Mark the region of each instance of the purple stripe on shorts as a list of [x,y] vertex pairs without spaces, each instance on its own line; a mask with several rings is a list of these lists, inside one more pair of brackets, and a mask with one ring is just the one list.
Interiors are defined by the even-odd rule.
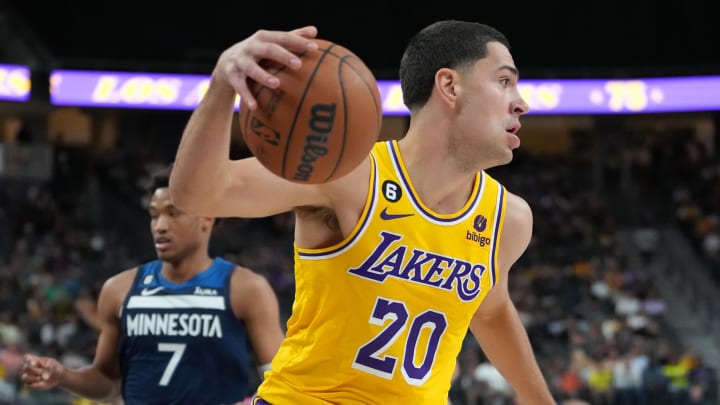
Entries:
[[271,405],[271,404],[261,398],[256,398],[254,405]]

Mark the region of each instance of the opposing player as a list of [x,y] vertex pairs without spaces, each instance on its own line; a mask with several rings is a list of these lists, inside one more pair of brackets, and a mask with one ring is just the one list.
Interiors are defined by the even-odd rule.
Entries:
[[106,281],[100,293],[97,312],[100,330],[95,358],[90,366],[77,370],[65,368],[56,359],[31,355],[26,356],[22,378],[24,384],[31,389],[47,389],[58,386],[79,396],[97,400],[107,400],[121,395],[125,404],[229,404],[243,401],[249,394],[252,353],[261,372],[265,372],[283,337],[279,316],[278,301],[266,279],[250,270],[208,255],[208,247],[214,220],[189,214],[177,208],[170,201],[167,188],[169,169],[153,176],[149,208],[151,230],[159,259],[120,273]]
[[224,51],[215,66],[207,93],[186,126],[171,177],[172,200],[183,210],[209,216],[261,217],[294,210],[296,296],[286,336],[259,391],[256,404],[447,404],[451,378],[462,342],[469,328],[491,361],[515,389],[520,404],[545,405],[555,404],[535,359],[529,340],[508,293],[508,272],[530,243],[533,215],[527,203],[483,171],[510,162],[519,142],[520,117],[529,110],[518,90],[518,75],[505,35],[486,25],[461,21],[441,21],[424,28],[410,40],[400,63],[400,77],[404,101],[411,113],[410,127],[402,140],[377,143],[366,160],[346,176],[321,185],[292,184],[272,174],[255,159],[230,160],[228,151],[235,93],[241,94],[245,108],[258,108],[247,84],[250,79],[275,89],[283,85],[259,63],[269,59],[295,69],[302,62],[295,54],[317,51],[312,40],[318,33],[312,25],[289,32],[261,30]]

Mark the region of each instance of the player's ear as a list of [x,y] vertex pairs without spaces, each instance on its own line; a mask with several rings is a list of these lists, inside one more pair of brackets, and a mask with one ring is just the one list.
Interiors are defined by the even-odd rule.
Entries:
[[457,91],[456,86],[458,83],[457,71],[447,68],[442,68],[437,71],[435,77],[435,90],[440,98],[446,102],[453,104],[457,96]]
[[215,219],[213,218],[206,217],[202,217],[200,218],[201,222],[201,230],[204,232],[208,232],[212,229]]

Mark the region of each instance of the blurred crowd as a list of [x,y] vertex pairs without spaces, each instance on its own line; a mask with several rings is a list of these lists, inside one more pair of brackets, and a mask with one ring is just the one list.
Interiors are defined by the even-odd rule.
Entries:
[[[706,405],[718,403],[718,376],[691,347],[685,347],[672,333],[665,303],[643,265],[632,265],[618,247],[617,235],[620,227],[616,210],[593,185],[588,157],[579,153],[571,157],[518,155],[513,164],[489,171],[511,190],[527,199],[535,213],[535,230],[531,245],[511,273],[510,290],[543,369],[558,399],[582,398],[595,405]],[[84,403],[61,392],[26,392],[19,384],[18,372],[25,352],[55,356],[72,368],[92,361],[96,336],[93,315],[94,301],[101,284],[108,276],[154,258],[142,188],[151,169],[169,162],[168,157],[149,148],[118,147],[99,157],[82,148],[56,145],[53,180],[39,183],[0,180],[0,387],[0,403],[43,404]],[[638,179],[657,171],[672,158],[668,172],[680,170],[656,189],[669,189],[679,222],[715,271],[720,271],[720,168],[717,157],[686,141],[680,149],[677,145],[643,146],[653,159],[639,160]],[[284,320],[289,315],[294,289],[292,266],[292,213],[261,219],[224,219],[217,222],[211,251],[266,275],[279,295]],[[450,392],[453,405],[512,405],[513,391],[469,335],[458,359],[458,374]]]
[[720,286],[720,157],[717,153],[713,154],[702,144],[689,142],[677,149],[680,155],[677,160],[683,164],[679,166],[678,180],[672,194],[678,224],[692,242],[697,252],[705,261],[715,282]]

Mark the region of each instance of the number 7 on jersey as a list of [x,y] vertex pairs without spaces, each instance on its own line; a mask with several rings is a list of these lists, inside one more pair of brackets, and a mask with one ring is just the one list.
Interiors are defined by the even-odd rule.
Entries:
[[165,343],[158,343],[158,352],[172,352],[172,355],[168,363],[158,384],[160,386],[167,386],[169,383],[184,353],[187,344]]

